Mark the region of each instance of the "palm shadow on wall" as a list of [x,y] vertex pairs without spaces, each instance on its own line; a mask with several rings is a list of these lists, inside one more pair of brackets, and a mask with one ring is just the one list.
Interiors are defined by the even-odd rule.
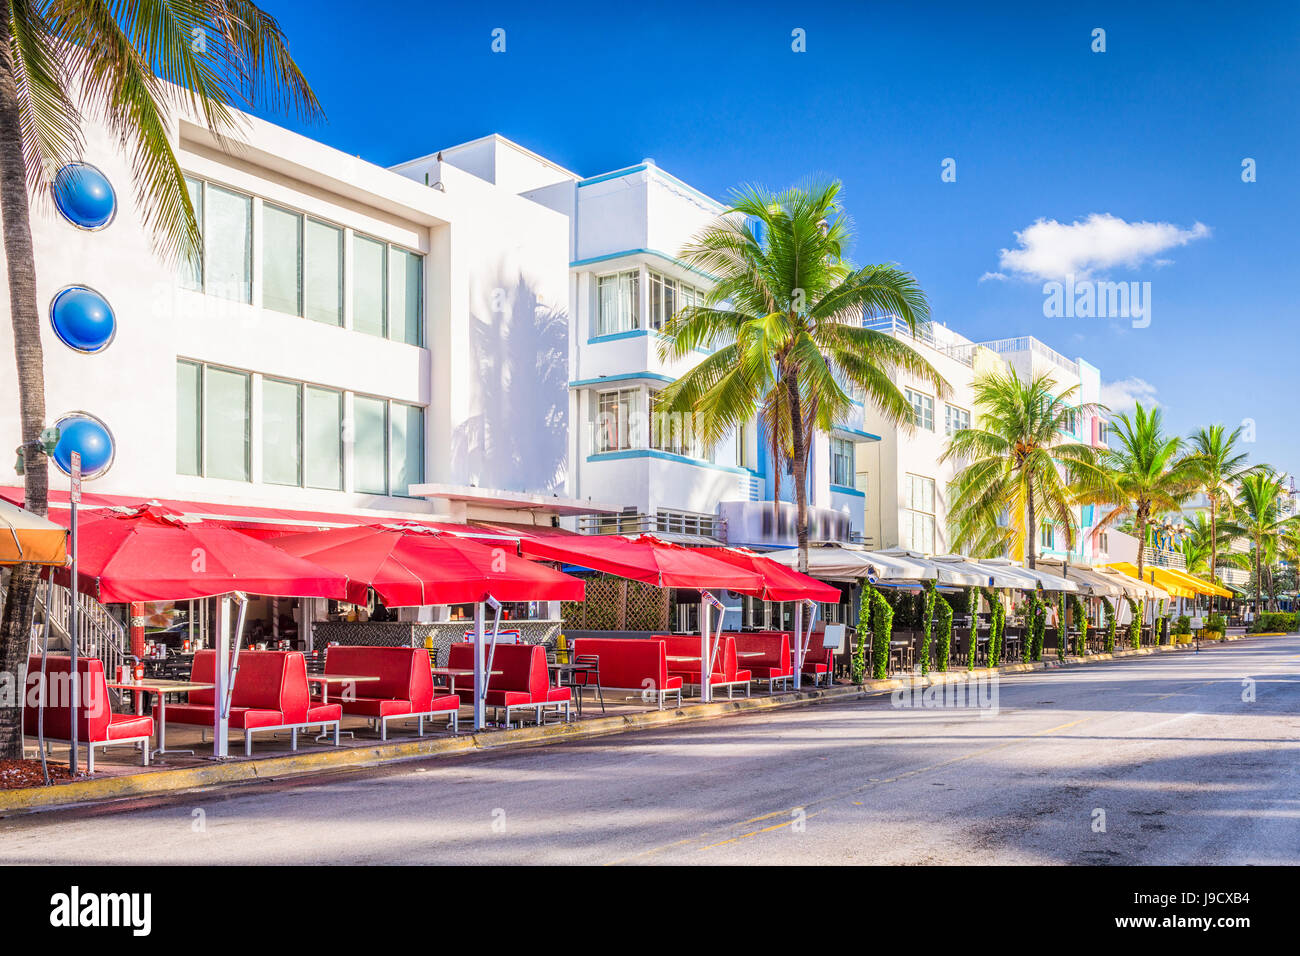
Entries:
[[568,313],[541,303],[523,276],[513,280],[503,279],[477,296],[470,307],[470,380],[472,414],[452,430],[452,474],[476,486],[513,491],[554,492],[563,490],[568,468]]

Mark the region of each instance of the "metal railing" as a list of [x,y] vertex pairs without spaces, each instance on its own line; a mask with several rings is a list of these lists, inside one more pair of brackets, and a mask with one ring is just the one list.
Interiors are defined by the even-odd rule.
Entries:
[[[115,675],[117,666],[134,659],[129,651],[127,628],[114,618],[106,607],[88,595],[78,594],[77,639],[78,655],[99,657],[104,664],[105,672],[110,678]],[[46,602],[46,583],[42,577],[37,590],[37,607],[42,621],[47,614],[50,622],[51,649],[70,650],[72,645],[70,626],[71,594],[69,589],[59,585],[53,587],[48,608]],[[33,633],[30,653],[40,653],[40,638]],[[0,603],[7,597],[7,588],[0,586]]]
[[979,346],[999,354],[1027,351],[1047,359],[1075,376],[1079,375],[1080,370],[1077,362],[1068,358],[1031,336],[1020,336],[978,343]]
[[634,534],[649,533],[690,535],[723,539],[725,525],[717,515],[679,511],[659,510],[653,514],[645,513],[628,513],[613,515],[594,515],[582,516],[577,519],[577,531],[586,534]]
[[924,329],[914,335],[906,323],[899,318],[891,315],[863,321],[863,327],[899,338],[922,342],[934,350],[968,367],[973,367],[973,354],[977,345],[973,343],[944,343],[937,338],[930,329]]

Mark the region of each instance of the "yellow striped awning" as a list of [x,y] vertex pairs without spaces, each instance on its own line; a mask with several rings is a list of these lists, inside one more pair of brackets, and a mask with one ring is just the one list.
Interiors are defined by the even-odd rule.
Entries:
[[[1152,567],[1148,566],[1143,569],[1143,574],[1141,579],[1158,585],[1175,597],[1193,599],[1199,595],[1213,595],[1232,597],[1232,592],[1181,570],[1162,566]],[[1132,562],[1115,562],[1108,565],[1133,577],[1138,578],[1137,568]]]

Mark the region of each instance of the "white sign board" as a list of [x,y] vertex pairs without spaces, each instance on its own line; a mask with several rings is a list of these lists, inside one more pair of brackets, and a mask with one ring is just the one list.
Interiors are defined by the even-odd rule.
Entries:
[[846,625],[842,624],[828,624],[825,628],[822,640],[822,646],[826,648],[838,650],[843,647]]
[[81,467],[81,457],[80,453],[73,450],[70,454],[71,486],[70,493],[70,500],[74,503],[80,503],[81,499],[82,476]]
[[1200,630],[1205,626],[1203,617],[1199,616],[1191,617],[1190,625],[1193,630]]

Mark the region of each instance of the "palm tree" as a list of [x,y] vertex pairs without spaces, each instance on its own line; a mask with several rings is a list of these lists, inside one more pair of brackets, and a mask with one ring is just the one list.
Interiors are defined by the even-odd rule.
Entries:
[[1108,474],[1110,490],[1084,496],[1086,503],[1110,505],[1110,510],[1098,521],[1093,533],[1098,533],[1130,515],[1138,542],[1137,567],[1139,578],[1144,568],[1147,527],[1163,512],[1179,510],[1181,504],[1195,492],[1199,480],[1193,458],[1180,457],[1184,447],[1182,438],[1164,434],[1161,410],[1157,406],[1148,411],[1138,402],[1132,416],[1126,413],[1115,416],[1112,431],[1118,440],[1118,447],[1112,447],[1104,455],[1103,464]]
[[[183,176],[168,137],[170,109],[191,107],[218,137],[235,127],[234,105],[292,106],[309,119],[321,115],[318,101],[288,52],[287,42],[275,20],[248,0],[170,0],[166,3],[105,4],[86,0],[0,0],[0,203],[20,401],[25,507],[43,516],[47,512],[48,468],[38,437],[46,424],[43,367],[29,199],[47,197],[56,172],[82,156],[82,114],[96,115],[119,142],[132,166],[137,202],[158,253],[166,259],[190,258],[199,247],[199,230]],[[19,565],[13,571],[0,625],[0,671],[21,674],[34,610],[38,571],[34,565]],[[21,710],[0,710],[0,757],[22,757]]]
[[[1045,372],[1025,381],[1014,369],[982,376],[974,383],[974,399],[979,413],[974,427],[954,433],[940,460],[958,459],[967,462],[949,486],[951,546],[981,557],[1023,552],[1031,568],[1035,567],[1037,530],[1041,514],[1065,529],[1067,550],[1073,547],[1078,527],[1072,508],[1078,488],[1094,488],[1105,479],[1098,465],[1098,452],[1091,445],[1060,441],[1075,407],[1069,403],[1078,390],[1077,385],[1057,394],[1055,381]],[[1095,414],[1105,409],[1095,403],[1085,403],[1076,409],[1082,414]]]
[[1242,430],[1240,426],[1228,434],[1222,424],[1199,429],[1190,436],[1191,457],[1194,461],[1197,478],[1197,489],[1206,496],[1209,515],[1209,557],[1208,572],[1212,580],[1217,580],[1216,572],[1220,540],[1217,530],[1219,515],[1231,517],[1233,490],[1244,475],[1267,468],[1260,465],[1247,466],[1247,453],[1238,453],[1236,449]]
[[1220,532],[1212,517],[1203,512],[1198,512],[1185,522],[1184,532],[1179,541],[1179,548],[1184,557],[1187,571],[1193,574],[1205,574],[1213,576],[1211,571],[1218,544],[1225,544],[1231,540],[1229,536]]
[[1269,565],[1280,548],[1287,548],[1300,530],[1300,516],[1286,514],[1282,507],[1283,480],[1273,471],[1258,471],[1244,476],[1239,483],[1231,532],[1249,538],[1253,548],[1255,595],[1255,612],[1258,617],[1261,609],[1261,583],[1267,554]]
[[945,395],[948,387],[938,372],[904,341],[863,326],[865,319],[891,314],[900,318],[915,335],[928,324],[928,304],[913,276],[892,265],[851,266],[842,256],[850,235],[848,219],[838,201],[839,182],[792,188],[775,194],[755,186],[734,191],[730,208],[680,252],[685,263],[716,278],[704,303],[683,309],[665,323],[660,357],[681,360],[697,347],[716,346],[716,350],[663,391],[660,407],[669,413],[691,415],[700,443],[709,449],[758,414],[767,428],[775,452],[788,446],[796,501],[800,570],[807,570],[807,469],[814,431],[828,431],[848,418],[855,407],[848,390],[855,388],[877,404],[888,421],[911,426],[914,410],[892,379],[900,372],[925,380]]

